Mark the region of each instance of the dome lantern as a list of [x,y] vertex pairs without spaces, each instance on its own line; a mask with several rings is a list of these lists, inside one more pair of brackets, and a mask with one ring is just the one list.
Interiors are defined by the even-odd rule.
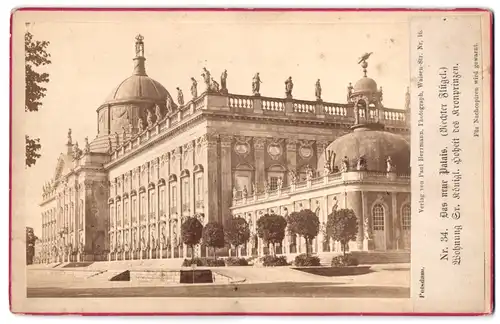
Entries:
[[379,89],[375,80],[367,76],[368,60],[372,53],[371,51],[370,53],[366,53],[359,59],[358,64],[360,64],[363,70],[363,77],[355,83],[354,87],[350,86],[348,101],[354,105],[355,126],[361,123],[379,123],[383,120],[382,103],[382,88]]
[[144,38],[142,35],[138,34],[136,37],[135,48],[136,55],[134,59],[134,75],[138,75],[147,76],[145,69],[145,62],[146,58],[144,56]]

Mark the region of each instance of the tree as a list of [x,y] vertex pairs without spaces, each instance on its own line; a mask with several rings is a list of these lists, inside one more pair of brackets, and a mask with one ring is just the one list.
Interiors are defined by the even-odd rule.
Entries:
[[275,244],[283,241],[285,234],[285,229],[287,225],[285,218],[279,215],[273,214],[265,214],[257,220],[257,233],[259,237],[263,239],[266,244],[272,244],[273,248],[273,255],[275,255]]
[[220,223],[216,222],[209,222],[204,226],[202,234],[203,242],[208,246],[213,248],[214,252],[214,259],[216,259],[216,248],[223,248],[225,243],[224,238],[224,231],[223,227]]
[[38,153],[40,151],[41,147],[39,138],[35,139],[31,139],[28,135],[25,136],[26,142],[26,166],[30,167],[35,164],[37,159],[42,156]]
[[33,259],[35,254],[35,246],[37,239],[38,239],[34,233],[34,229],[30,227],[26,227],[26,264],[29,265],[33,263]]
[[181,234],[182,242],[191,248],[192,254],[192,259],[194,259],[194,246],[200,242],[202,235],[203,226],[197,218],[193,217],[188,217],[181,223]]
[[346,248],[348,244],[351,240],[355,240],[357,235],[358,229],[358,221],[356,215],[352,209],[340,209],[329,215],[328,214],[327,226],[327,234],[335,240],[340,242],[342,246],[344,257],[346,252]]
[[320,222],[318,217],[312,210],[308,209],[304,209],[299,212],[295,212],[291,213],[288,219],[288,223],[290,232],[298,235],[304,237],[306,244],[306,255],[309,256],[310,247],[313,239],[318,235]]
[[232,217],[227,220],[224,229],[224,233],[226,242],[235,247],[238,254],[238,247],[244,244],[249,240],[250,236],[250,231],[248,222],[244,218],[236,217]]
[[[38,41],[33,39],[33,35],[29,32],[25,32],[25,37],[25,111],[28,112],[38,111],[42,104],[41,101],[46,95],[46,88],[42,85],[49,82],[49,74],[45,72],[40,73],[35,70],[35,68],[51,64],[50,55],[47,51],[47,48],[50,43],[47,41]],[[41,148],[40,138],[32,139],[26,134],[26,166],[30,167],[35,164],[37,159],[42,155],[38,154]]]

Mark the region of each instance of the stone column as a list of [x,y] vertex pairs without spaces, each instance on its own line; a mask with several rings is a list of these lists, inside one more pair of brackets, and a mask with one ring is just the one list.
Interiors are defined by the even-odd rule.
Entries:
[[224,221],[230,214],[230,209],[229,209],[232,204],[232,191],[233,187],[232,174],[231,149],[232,145],[233,137],[229,135],[221,135],[220,138],[221,151],[220,158],[221,167],[220,171],[221,177],[221,197],[220,216],[219,221],[222,225]]
[[392,204],[391,209],[391,213],[387,216],[390,220],[386,223],[390,225],[390,229],[387,236],[388,242],[387,246],[391,249],[399,249],[399,244],[397,234],[398,229],[401,234],[400,220],[398,223],[399,217],[398,218],[397,201],[397,193],[393,192],[391,194],[391,202]]
[[255,165],[255,182],[258,189],[262,190],[263,185],[266,180],[265,167],[265,139],[263,138],[254,137],[253,140],[254,147]]
[[364,235],[363,224],[362,198],[361,191],[354,191],[352,192],[347,192],[347,207],[353,210],[358,220],[358,232],[356,240],[356,246],[358,250],[363,250],[363,239]]
[[220,212],[219,195],[220,178],[219,177],[220,172],[219,167],[219,160],[217,144],[218,139],[218,135],[213,135],[207,134],[202,137],[201,141],[201,145],[206,148],[206,159],[205,159],[207,168],[204,171],[205,204],[207,213],[206,217],[207,221],[214,221],[218,220]]
[[298,140],[294,138],[290,138],[286,140],[286,162],[288,171],[288,180],[286,184],[284,185],[290,185],[291,183],[291,171],[296,171],[297,157],[297,148]]

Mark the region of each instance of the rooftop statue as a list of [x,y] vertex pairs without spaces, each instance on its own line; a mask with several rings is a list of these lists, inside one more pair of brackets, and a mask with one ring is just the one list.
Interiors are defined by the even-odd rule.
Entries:
[[317,101],[321,101],[322,87],[321,89],[320,79],[318,79],[315,85],[315,93],[316,99]]
[[410,91],[408,86],[406,91],[405,98],[405,109],[408,110],[410,109]]
[[222,72],[220,80],[221,82],[221,92],[225,93],[229,92],[227,90],[227,70],[225,69],[223,73]]
[[156,104],[155,107],[156,123],[160,122],[161,121],[163,117],[162,116],[161,110],[159,106],[159,105]]
[[219,92],[220,88],[219,90],[219,85],[212,77],[211,82],[211,90],[215,92]]
[[147,124],[148,128],[151,128],[153,125],[153,119],[151,111],[148,108],[147,113]]
[[211,75],[209,71],[204,66],[203,70],[202,74],[201,74],[204,79],[205,84],[206,86],[206,90],[209,91],[210,89]]
[[138,118],[138,132],[139,134],[143,132],[144,130],[144,123],[142,119],[143,118]]
[[171,113],[173,111],[174,105],[172,98],[169,95],[166,100],[166,106],[167,114]]
[[285,91],[287,99],[292,97],[293,85],[292,77],[290,76],[285,82]]
[[345,157],[344,155],[343,161],[342,159],[342,164],[341,171],[344,172],[350,171],[349,170],[349,160],[346,155]]
[[89,142],[88,137],[85,137],[84,142],[85,140],[85,144],[84,153],[86,154],[90,153],[90,146]]
[[76,142],[73,147],[73,156],[74,160],[77,160],[81,158],[82,154],[82,152],[80,148],[79,147],[78,142]]
[[258,96],[260,95],[260,85],[262,82],[260,78],[259,72],[258,72],[254,75],[252,83],[252,89],[253,95]]
[[190,90],[191,90],[191,94],[193,99],[197,98],[197,82],[194,77],[191,77],[192,84]]
[[367,164],[366,159],[363,155],[358,158],[357,166],[357,170],[359,171],[362,171],[367,170]]
[[353,89],[352,83],[350,81],[347,88],[347,101],[348,103],[352,101],[351,97]]
[[177,90],[177,100],[180,106],[184,105],[184,99],[182,90],[178,87],[176,88]]
[[68,133],[68,142],[66,143],[71,144],[72,144],[72,132],[71,128],[69,128]]

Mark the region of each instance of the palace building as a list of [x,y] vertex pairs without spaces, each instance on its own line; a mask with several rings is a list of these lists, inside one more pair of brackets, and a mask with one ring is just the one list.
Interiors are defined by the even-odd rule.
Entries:
[[[203,70],[204,81],[199,85],[193,80],[189,100],[184,100],[184,95],[178,88],[176,101],[167,89],[146,74],[143,37],[136,37],[133,74],[115,87],[109,96],[97,109],[97,134],[93,140],[86,139],[80,148],[69,130],[65,150],[60,154],[54,174],[44,187],[42,197],[42,262],[101,261],[182,258],[190,256],[190,251],[181,243],[180,230],[183,219],[188,216],[198,217],[204,225],[209,221],[223,222],[230,217],[245,217],[250,224],[252,237],[239,253],[246,256],[264,254],[267,248],[255,234],[256,220],[263,214],[273,212],[284,215],[307,207],[317,213],[323,228],[329,213],[337,208],[352,208],[359,219],[358,239],[349,246],[351,250],[377,251],[404,250],[410,248],[410,184],[409,99],[403,109],[384,108],[382,90],[368,75],[366,58],[360,62],[365,74],[353,86],[349,86],[345,103],[331,103],[322,101],[319,80],[316,86],[316,101],[293,99],[293,80],[287,79],[284,99],[260,96],[260,78],[257,73],[252,82],[252,95],[233,94],[228,90],[224,71],[219,84],[212,79],[208,70]],[[328,240],[322,230],[313,243],[314,253],[338,252],[338,243]],[[277,253],[292,254],[305,251],[304,243],[298,238],[287,236]],[[198,246],[195,252],[203,256],[207,252],[203,246]]]

